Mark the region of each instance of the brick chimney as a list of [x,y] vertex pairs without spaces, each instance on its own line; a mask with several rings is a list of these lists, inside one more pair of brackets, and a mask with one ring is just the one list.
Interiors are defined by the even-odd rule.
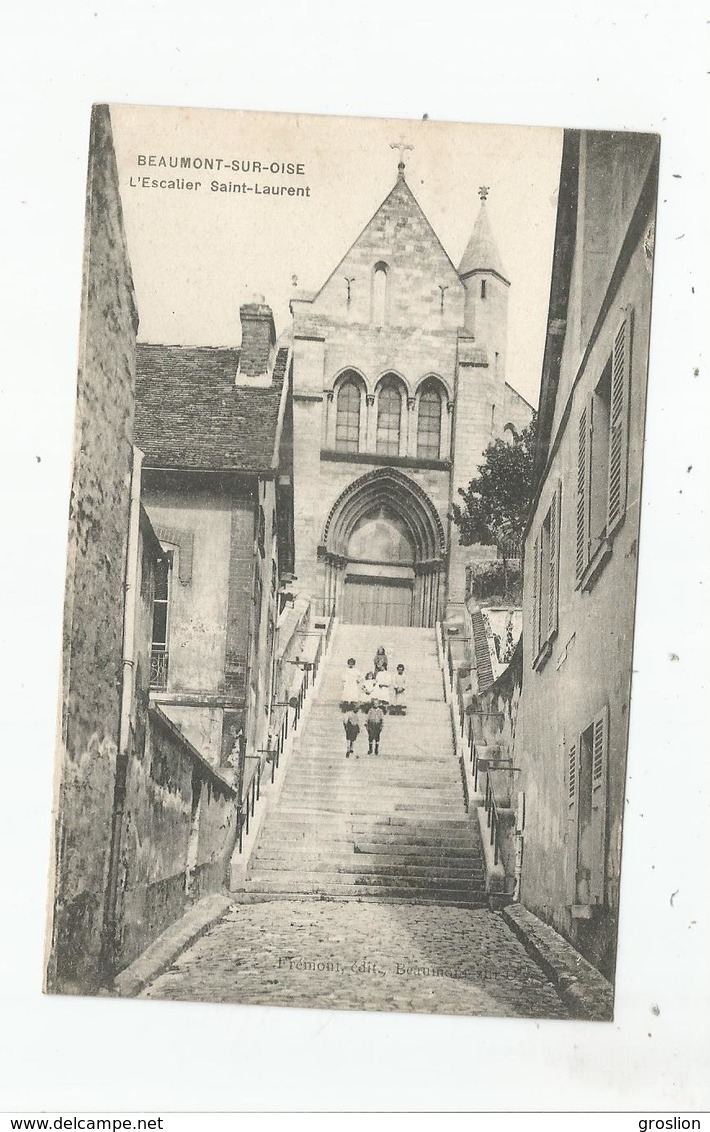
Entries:
[[276,338],[275,327],[272,310],[266,303],[262,295],[255,295],[250,302],[243,304],[240,308],[240,317],[242,329],[242,337],[237,382],[268,378],[270,382]]

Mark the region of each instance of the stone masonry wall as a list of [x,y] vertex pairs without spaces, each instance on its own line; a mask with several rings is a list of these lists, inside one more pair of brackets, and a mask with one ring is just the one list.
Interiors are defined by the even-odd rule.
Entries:
[[159,709],[153,708],[149,714],[144,746],[135,748],[129,766],[120,857],[117,912],[117,970],[123,969],[185,911],[188,900],[222,887],[232,846],[236,800],[234,790],[207,763]]
[[62,712],[55,822],[55,901],[47,975],[48,990],[58,992],[91,991],[100,983],[100,963],[120,707],[122,634],[132,448],[137,312],[125,238],[108,107],[98,105],[92,112],[86,212],[83,290],[75,430],[75,462],[71,489],[64,633]]

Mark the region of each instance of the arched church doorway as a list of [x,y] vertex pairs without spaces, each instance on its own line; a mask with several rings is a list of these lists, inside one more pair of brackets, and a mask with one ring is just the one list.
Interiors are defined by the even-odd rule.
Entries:
[[336,502],[327,520],[320,552],[325,559],[325,608],[333,609],[347,623],[389,626],[433,626],[440,615],[440,603],[443,599],[443,573],[445,562],[444,534],[440,519],[430,500],[414,482],[392,468],[366,474],[348,487]]
[[380,504],[359,521],[350,537],[347,548],[342,609],[341,616],[343,621],[356,624],[409,626],[411,622],[414,581],[414,549],[404,523],[389,507]]

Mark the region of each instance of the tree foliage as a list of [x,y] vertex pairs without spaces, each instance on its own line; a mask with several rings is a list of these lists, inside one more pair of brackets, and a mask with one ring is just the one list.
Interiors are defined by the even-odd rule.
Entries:
[[458,488],[463,504],[452,504],[452,518],[459,531],[459,542],[465,546],[480,543],[497,546],[505,558],[505,545],[511,541],[519,542],[522,538],[532,494],[533,480],[533,449],[536,419],[534,415],[531,424],[519,433],[513,432],[512,442],[499,438],[490,443],[484,453],[484,462],[478,467],[479,475],[473,478],[467,488]]

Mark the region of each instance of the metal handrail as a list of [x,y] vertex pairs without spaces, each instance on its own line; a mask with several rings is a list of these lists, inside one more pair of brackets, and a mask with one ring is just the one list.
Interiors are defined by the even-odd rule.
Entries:
[[485,808],[487,819],[487,827],[490,831],[490,844],[494,850],[494,865],[498,864],[501,856],[500,849],[500,819],[490,774],[487,770],[486,775]]
[[478,794],[479,786],[479,756],[478,747],[475,740],[472,714],[467,712],[461,700],[454,676],[454,666],[450,640],[446,638],[443,625],[441,625],[441,636],[442,646],[445,662],[445,673],[448,678],[448,683],[450,694],[450,699],[458,716],[461,739],[468,749],[468,755],[472,769],[473,789]]
[[321,661],[328,647],[332,633],[335,611],[333,606],[325,633],[321,633],[313,661],[306,662],[303,666],[301,681],[298,690],[285,702],[276,706],[282,709],[277,725],[271,727],[268,747],[257,754],[244,756],[244,761],[249,760],[254,764],[249,777],[244,773],[244,780],[237,808],[238,838],[238,850],[242,853],[244,834],[248,835],[250,820],[254,815],[255,806],[260,797],[262,772],[268,762],[271,767],[271,783],[275,783],[275,776],[290,733],[297,731],[307,695],[314,685]]
[[[501,857],[501,843],[502,811],[512,812],[514,783],[512,775],[522,772],[520,767],[507,766],[498,768],[492,768],[486,772],[485,808],[487,816],[487,826],[490,831],[490,843],[494,848],[494,864],[498,864]],[[509,777],[508,788],[508,805],[502,805],[496,797],[492,774],[504,774]]]

